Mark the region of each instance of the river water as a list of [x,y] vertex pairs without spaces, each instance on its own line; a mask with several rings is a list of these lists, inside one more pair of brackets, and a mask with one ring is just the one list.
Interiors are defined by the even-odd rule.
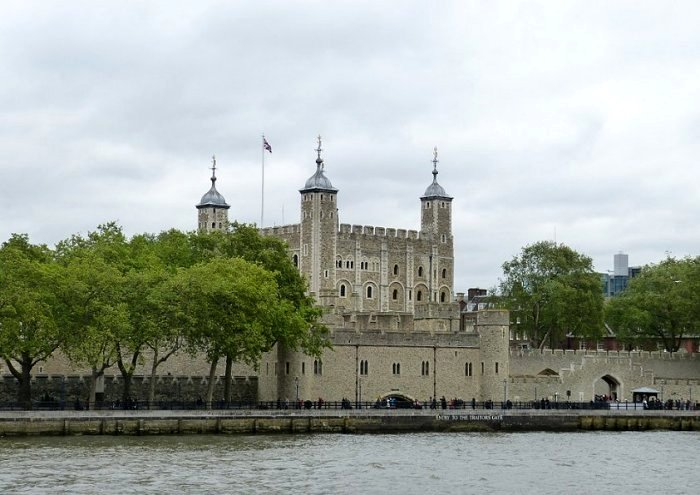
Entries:
[[320,434],[316,435],[218,436],[88,437],[0,438],[0,494],[81,494],[232,493],[259,494],[292,492],[299,494],[412,493],[491,494],[507,493],[568,494],[611,494],[646,493],[681,494],[699,493],[697,471],[700,464],[700,432],[651,432],[515,433],[436,433],[373,435]]

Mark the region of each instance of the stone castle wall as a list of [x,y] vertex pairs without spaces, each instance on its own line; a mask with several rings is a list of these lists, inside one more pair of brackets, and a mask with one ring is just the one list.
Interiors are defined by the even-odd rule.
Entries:
[[[32,395],[34,400],[63,403],[70,407],[78,402],[82,407],[89,400],[91,375],[54,375],[38,374],[32,378]],[[196,402],[205,398],[209,380],[203,376],[158,376],[156,384],[154,400],[158,402]],[[232,393],[232,401],[258,401],[258,386],[257,377],[235,376],[233,380]],[[123,391],[123,380],[121,376],[108,375],[99,388],[104,402],[117,404],[121,402]],[[3,375],[0,381],[0,403],[12,403],[16,401],[18,388],[17,380],[12,375]],[[150,387],[149,377],[138,375],[132,378],[131,397],[134,401],[144,401],[148,399]],[[216,377],[214,397],[223,397],[224,383],[223,377]]]
[[513,352],[510,357],[511,373],[511,394],[522,400],[533,400],[535,396],[566,401],[567,391],[571,393],[571,400],[587,401],[596,395],[610,395],[611,382],[619,400],[632,400],[632,390],[643,387],[649,387],[659,391],[659,398],[684,400],[700,397],[700,354],[647,352],[548,350],[543,351],[531,350]]

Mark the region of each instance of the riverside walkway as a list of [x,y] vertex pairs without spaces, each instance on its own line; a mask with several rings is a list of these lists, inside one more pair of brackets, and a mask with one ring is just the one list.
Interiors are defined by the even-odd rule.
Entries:
[[513,431],[658,430],[687,430],[700,431],[700,410],[594,410],[558,409],[553,410],[463,409],[341,409],[337,410],[317,409],[288,409],[274,410],[232,409],[228,410],[116,410],[72,411],[0,411],[0,436],[65,435],[153,435],[176,434],[261,434],[284,433],[372,433],[438,431]]

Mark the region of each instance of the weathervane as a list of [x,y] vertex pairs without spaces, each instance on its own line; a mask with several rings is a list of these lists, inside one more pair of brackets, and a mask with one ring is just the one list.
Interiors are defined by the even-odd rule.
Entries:
[[216,159],[215,155],[212,155],[212,168],[211,166],[212,173],[212,177],[211,179],[213,184],[215,180],[216,181],[215,171],[216,169]]
[[434,157],[432,161],[434,166],[434,168],[432,172],[434,178],[434,182],[436,182],[436,178],[438,173],[437,170],[438,157],[438,153],[437,146],[435,146],[434,149]]
[[323,168],[323,161],[321,157],[322,145],[322,140],[320,135],[318,135],[318,148],[314,151],[317,151],[317,159],[316,161],[319,167]]

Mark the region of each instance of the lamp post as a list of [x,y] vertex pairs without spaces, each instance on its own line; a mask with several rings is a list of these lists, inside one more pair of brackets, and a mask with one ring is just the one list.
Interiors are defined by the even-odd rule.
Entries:
[[360,410],[362,407],[362,377],[359,377],[358,380],[358,387],[359,391],[358,400],[358,404],[357,406]]
[[299,380],[298,376],[295,376],[295,380],[296,396],[296,402],[298,405],[299,397]]

